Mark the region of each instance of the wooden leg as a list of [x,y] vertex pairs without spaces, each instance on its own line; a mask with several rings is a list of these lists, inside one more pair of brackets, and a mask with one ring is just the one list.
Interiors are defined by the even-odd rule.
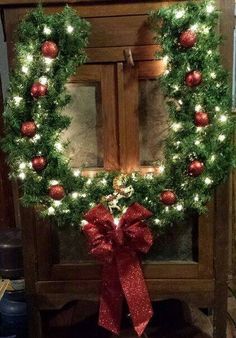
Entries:
[[27,303],[28,305],[28,318],[29,334],[29,338],[43,338],[42,327],[41,315],[39,310],[37,308],[34,303],[31,299],[28,299]]
[[215,204],[216,202],[215,225],[215,233],[214,256],[215,278],[215,286],[214,309],[214,320],[213,324],[214,328],[214,338],[226,338],[227,316],[227,309],[228,287],[227,283],[228,275],[228,249],[229,221],[229,199],[228,184],[223,185],[217,190]]

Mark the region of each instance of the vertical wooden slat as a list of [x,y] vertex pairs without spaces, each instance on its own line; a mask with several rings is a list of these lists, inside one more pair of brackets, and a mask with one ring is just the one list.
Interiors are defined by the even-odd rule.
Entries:
[[138,103],[138,68],[135,67],[125,66],[122,63],[118,63],[117,66],[118,90],[118,100],[119,122],[119,135],[120,157],[121,169],[126,172],[130,172],[139,168],[139,138]]
[[[8,175],[9,169],[5,161],[6,161],[6,156],[5,156],[0,147],[0,164],[1,162],[0,169],[0,228],[9,227],[13,227],[17,224],[15,224],[13,196],[12,189],[12,185],[8,178]],[[0,138],[2,137],[4,133],[3,128],[4,130],[3,123],[3,99],[1,81],[1,77],[0,79]]]
[[110,64],[111,65],[103,65],[102,68],[101,81],[102,103],[102,109],[104,125],[103,127],[104,133],[104,168],[108,170],[115,170],[119,169],[118,139],[119,138],[117,124],[118,124],[116,104],[115,72],[115,68],[114,65]]

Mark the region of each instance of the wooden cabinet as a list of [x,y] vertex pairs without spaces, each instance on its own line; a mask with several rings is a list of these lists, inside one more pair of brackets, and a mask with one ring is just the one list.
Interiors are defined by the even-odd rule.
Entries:
[[[166,117],[163,113],[161,90],[157,87],[159,82],[153,80],[163,72],[163,62],[154,60],[154,53],[159,47],[154,44],[153,37],[147,22],[147,13],[152,9],[168,5],[174,1],[123,2],[109,1],[82,1],[77,2],[71,1],[72,5],[80,14],[91,22],[92,32],[87,50],[89,59],[87,64],[81,67],[76,75],[68,82],[67,89],[75,98],[73,109],[76,115],[75,122],[80,119],[77,101],[85,94],[84,108],[91,116],[91,141],[84,149],[83,155],[86,163],[84,174],[91,175],[103,168],[129,171],[139,168],[144,172],[156,170],[150,164],[154,156],[152,140],[157,139],[161,157],[161,149],[164,137],[167,132]],[[225,338],[226,301],[227,285],[226,286],[228,197],[227,187],[221,187],[209,207],[207,214],[199,218],[195,216],[186,220],[183,233],[178,233],[173,230],[159,241],[152,251],[143,261],[144,273],[152,300],[171,298],[179,298],[200,307],[215,307],[215,338]],[[75,300],[98,301],[99,293],[101,267],[86,255],[86,247],[82,235],[72,230],[58,231],[53,224],[40,220],[33,209],[22,209],[20,219],[23,230],[26,283],[30,307],[32,338],[42,337],[40,317],[40,311],[48,309],[59,309],[69,302]],[[6,37],[10,64],[14,61],[13,33],[19,20],[35,1],[18,1],[13,7],[10,1],[2,1]],[[74,167],[79,166],[78,150],[73,144],[79,144],[79,138],[83,133],[76,132],[77,127],[72,125],[72,147],[68,149],[74,156]],[[61,11],[63,1],[52,1],[45,1],[47,12]],[[187,253],[182,254],[173,249],[181,246],[182,241],[188,241]],[[134,65],[129,62],[128,53],[132,53]],[[159,104],[158,113],[154,113],[153,106]],[[154,133],[153,124],[158,130],[158,136]],[[172,253],[165,250],[168,246],[172,248]],[[150,113],[154,123],[150,123]]]

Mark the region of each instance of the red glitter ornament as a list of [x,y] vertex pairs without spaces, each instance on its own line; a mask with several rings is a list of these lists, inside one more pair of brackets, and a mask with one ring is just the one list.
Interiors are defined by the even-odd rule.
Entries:
[[42,97],[40,96],[45,96],[47,92],[47,86],[42,84],[39,82],[35,82],[31,87],[31,96],[35,98]]
[[38,172],[39,171],[43,171],[41,170],[45,169],[46,165],[47,165],[47,161],[45,157],[43,156],[35,156],[35,158],[34,156],[32,160],[31,163],[32,161],[32,166],[34,169],[34,170]]
[[182,32],[179,38],[179,42],[181,46],[185,48],[189,48],[193,47],[196,43],[197,41],[197,37],[196,33],[190,30],[188,30],[183,32]]
[[200,71],[196,70],[189,72],[186,74],[185,81],[186,85],[190,87],[195,87],[201,84],[202,80],[202,73]]
[[188,167],[188,174],[191,176],[196,177],[202,174],[204,170],[204,163],[198,160],[195,160],[191,162]]
[[34,137],[36,133],[37,129],[37,127],[34,121],[26,121],[21,124],[21,126],[20,130],[22,135],[30,138]]
[[176,195],[173,191],[169,190],[168,190],[161,192],[160,198],[161,202],[166,205],[172,205],[176,203],[177,199]]
[[60,200],[64,198],[65,194],[65,191],[63,186],[58,184],[54,185],[53,185],[49,187],[49,195],[52,199],[56,200]]
[[57,44],[52,41],[46,41],[42,44],[41,49],[41,51],[44,57],[47,57],[53,59],[57,57],[58,53],[58,48]]
[[196,112],[195,115],[194,121],[196,126],[199,127],[204,127],[208,125],[209,125],[209,117],[207,112],[199,111],[201,112]]

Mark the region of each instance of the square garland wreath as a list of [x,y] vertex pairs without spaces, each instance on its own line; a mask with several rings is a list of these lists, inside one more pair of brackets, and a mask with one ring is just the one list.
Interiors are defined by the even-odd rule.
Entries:
[[170,131],[165,143],[165,163],[156,163],[156,170],[154,174],[141,175],[138,171],[128,174],[116,172],[101,172],[91,179],[82,175],[79,170],[73,172],[68,158],[64,156],[65,145],[60,143],[60,133],[69,126],[70,120],[62,114],[62,110],[68,103],[70,99],[65,90],[66,81],[86,59],[85,48],[88,42],[89,24],[86,20],[80,18],[74,10],[67,6],[61,14],[45,15],[41,7],[29,13],[20,24],[18,32],[18,42],[16,46],[16,65],[10,80],[9,93],[4,114],[6,135],[3,141],[3,148],[8,154],[8,160],[11,170],[11,177],[21,179],[23,192],[22,201],[25,206],[36,206],[41,215],[55,220],[59,226],[81,227],[86,211],[101,203],[106,206],[115,217],[119,217],[132,203],[139,203],[152,212],[153,216],[150,221],[151,230],[163,231],[172,223],[183,219],[188,213],[205,211],[207,202],[210,198],[215,187],[226,178],[233,163],[232,135],[234,130],[234,120],[231,114],[231,98],[227,75],[221,66],[219,48],[220,38],[215,31],[219,14],[212,1],[190,2],[163,8],[150,14],[150,22],[156,35],[156,42],[162,46],[162,51],[156,55],[166,63],[166,70],[161,79],[162,89],[166,97]]

